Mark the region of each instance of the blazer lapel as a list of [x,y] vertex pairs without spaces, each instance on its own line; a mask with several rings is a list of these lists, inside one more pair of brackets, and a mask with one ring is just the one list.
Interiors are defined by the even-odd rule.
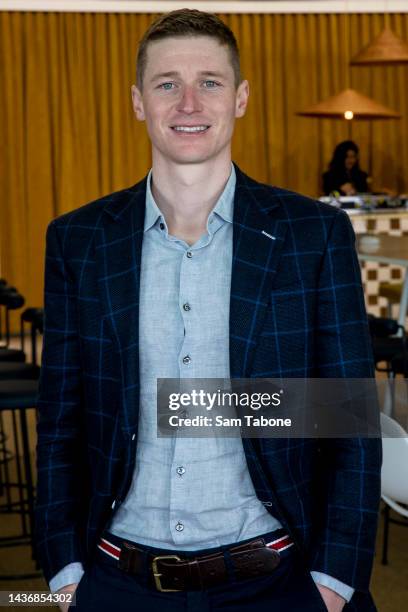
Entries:
[[258,335],[265,315],[271,289],[272,281],[276,272],[280,253],[283,244],[287,226],[283,219],[279,198],[271,196],[270,190],[266,190],[263,186],[248,178],[236,167],[237,181],[234,204],[233,235],[233,252],[230,309],[230,366],[231,378],[241,378],[250,377],[251,365]]
[[120,361],[123,414],[122,426],[127,433],[134,432],[137,428],[137,423],[139,400],[139,349],[138,345],[139,329],[139,294],[141,257],[145,208],[146,178],[131,189],[123,192],[107,202],[102,219],[102,231],[98,233],[98,242],[96,246],[99,294],[103,313],[103,321],[107,325]]

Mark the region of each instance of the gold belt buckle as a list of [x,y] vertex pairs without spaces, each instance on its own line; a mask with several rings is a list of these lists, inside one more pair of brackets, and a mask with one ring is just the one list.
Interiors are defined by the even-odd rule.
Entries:
[[160,560],[167,560],[172,559],[177,561],[181,561],[180,557],[173,555],[165,555],[161,556],[157,556],[153,558],[152,564],[153,574],[156,587],[158,591],[163,592],[179,592],[183,589],[166,589],[162,587],[161,582],[161,578],[162,574],[158,572],[157,561]]

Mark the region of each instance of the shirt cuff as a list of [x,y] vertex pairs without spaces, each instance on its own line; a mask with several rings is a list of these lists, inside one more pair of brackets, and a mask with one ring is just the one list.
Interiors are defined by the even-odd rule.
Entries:
[[315,571],[311,571],[311,576],[315,582],[332,590],[342,597],[348,602],[350,601],[354,593],[355,589],[336,579],[326,574],[319,572]]
[[64,567],[50,580],[49,585],[50,591],[54,593],[63,587],[74,583],[78,583],[82,577],[84,573],[83,566],[81,562],[72,562]]

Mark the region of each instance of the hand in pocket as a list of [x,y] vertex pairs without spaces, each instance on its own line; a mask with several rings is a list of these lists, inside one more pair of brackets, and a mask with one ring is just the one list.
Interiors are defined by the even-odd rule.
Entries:
[[[73,596],[79,584],[80,583],[73,583],[63,587],[57,591],[58,594],[62,594],[72,593]],[[61,611],[62,612],[67,612],[71,605],[71,601],[67,601],[59,603],[59,607]]]

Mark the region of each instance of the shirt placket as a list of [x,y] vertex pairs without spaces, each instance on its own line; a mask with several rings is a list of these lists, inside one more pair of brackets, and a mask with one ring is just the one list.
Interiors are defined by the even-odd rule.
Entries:
[[[183,323],[183,335],[178,358],[180,379],[190,379],[196,374],[198,357],[191,342],[193,336],[194,314],[194,298],[197,294],[194,288],[194,279],[198,263],[197,258],[203,256],[202,252],[191,247],[186,247],[180,262],[179,307]],[[169,514],[170,528],[174,542],[180,545],[191,536],[186,515],[181,509],[185,507],[183,502],[191,475],[191,466],[186,459],[184,450],[185,446],[183,438],[178,437],[175,431],[171,472],[170,510]],[[180,411],[178,415],[188,417],[188,408]]]

